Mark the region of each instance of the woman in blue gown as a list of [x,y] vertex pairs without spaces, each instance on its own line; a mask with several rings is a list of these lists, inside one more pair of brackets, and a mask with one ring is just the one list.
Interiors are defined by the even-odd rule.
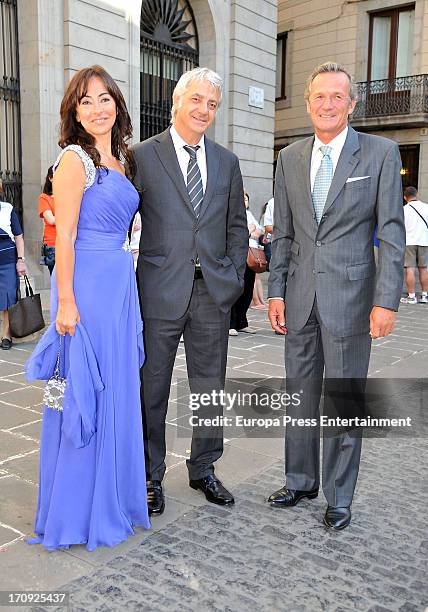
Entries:
[[134,168],[133,157],[125,142],[131,135],[131,123],[122,94],[113,79],[98,65],[76,72],[68,86],[61,105],[61,153],[55,165],[53,187],[56,206],[56,266],[52,277],[51,310],[53,323],[40,341],[27,365],[28,378],[50,379],[60,345],[60,365],[66,381],[62,412],[45,407],[42,426],[39,492],[33,543],[40,542],[48,549],[66,548],[73,544],[85,544],[90,551],[100,545],[113,546],[126,539],[136,526],[150,527],[147,508],[143,442],[139,393],[139,371],[144,359],[142,328],[132,256],[127,243],[127,230],[138,206],[139,195],[125,174],[120,158],[125,161],[130,179]]

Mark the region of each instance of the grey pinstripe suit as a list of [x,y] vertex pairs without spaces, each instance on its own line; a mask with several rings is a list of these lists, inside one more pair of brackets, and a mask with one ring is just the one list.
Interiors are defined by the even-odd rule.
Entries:
[[[285,363],[289,387],[305,381],[306,396],[296,416],[314,416],[318,414],[322,375],[329,378],[366,378],[370,354],[369,317],[374,305],[397,311],[402,287],[405,240],[400,172],[401,162],[398,147],[392,140],[357,132],[350,127],[336,168],[320,223],[316,223],[311,197],[310,168],[313,137],[294,143],[281,151],[276,171],[274,225],[269,285],[269,297],[285,297],[287,328]],[[361,445],[361,437],[343,433],[339,436],[325,438],[323,457],[323,489],[330,506],[348,506],[351,502],[357,478]],[[319,486],[319,429],[289,428],[286,433],[286,466],[287,486],[291,489],[310,490]],[[379,264],[376,271],[373,252],[373,236],[376,223],[378,227],[379,249]],[[367,177],[347,183],[352,177]]]

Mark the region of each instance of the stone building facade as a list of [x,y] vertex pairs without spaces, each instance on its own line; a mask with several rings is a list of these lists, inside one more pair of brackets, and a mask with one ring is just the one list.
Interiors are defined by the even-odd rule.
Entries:
[[421,0],[410,2],[406,0],[331,0],[327,3],[322,0],[279,0],[278,23],[275,142],[275,152],[295,140],[312,133],[303,97],[306,78],[315,66],[327,60],[338,61],[345,65],[358,83],[359,101],[351,121],[356,129],[392,138],[399,143],[403,162],[402,174],[404,185],[413,184],[419,188],[423,197],[428,200],[428,2]]
[[[145,124],[153,119],[152,132],[158,126],[164,129],[169,109],[167,98],[181,73],[194,65],[207,66],[219,72],[224,78],[224,96],[215,124],[209,136],[238,154],[246,187],[251,195],[255,214],[271,194],[274,133],[276,40],[277,28],[277,0],[15,0],[18,15],[20,106],[22,144],[22,212],[27,250],[33,276],[40,279],[42,272],[37,264],[42,228],[37,216],[37,199],[47,168],[55,160],[58,150],[59,108],[65,85],[74,72],[82,67],[98,63],[107,69],[117,81],[125,96],[134,126],[134,142],[148,135]],[[156,93],[162,90],[162,100],[156,100]],[[41,285],[48,279],[45,273]]]

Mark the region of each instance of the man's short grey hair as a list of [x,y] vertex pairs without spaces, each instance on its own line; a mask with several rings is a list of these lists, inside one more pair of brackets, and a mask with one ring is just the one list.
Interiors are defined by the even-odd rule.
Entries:
[[322,64],[315,68],[307,79],[304,96],[306,101],[309,99],[310,91],[313,80],[320,74],[327,73],[344,73],[348,77],[350,86],[350,97],[351,101],[356,100],[357,98],[357,88],[349,71],[342,65],[338,63],[329,61]]
[[223,81],[221,77],[217,73],[210,69],[205,67],[198,67],[186,72],[182,74],[175,87],[173,93],[173,104],[171,110],[171,123],[173,123],[177,112],[178,104],[179,106],[178,100],[190,87],[195,82],[208,82],[219,92],[219,105],[221,101]]

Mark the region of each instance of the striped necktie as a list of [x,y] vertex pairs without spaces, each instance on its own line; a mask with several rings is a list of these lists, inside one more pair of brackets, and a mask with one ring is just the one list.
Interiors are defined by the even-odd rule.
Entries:
[[323,156],[321,163],[315,177],[312,193],[312,197],[315,214],[318,225],[319,224],[324,208],[327,197],[331,184],[333,176],[333,163],[330,155],[332,150],[332,147],[325,145],[319,148]]
[[189,155],[189,161],[187,169],[187,190],[196,216],[198,216],[200,211],[200,206],[203,200],[204,195],[202,178],[199,166],[197,162],[197,151],[200,145],[194,146],[185,145],[184,148]]

